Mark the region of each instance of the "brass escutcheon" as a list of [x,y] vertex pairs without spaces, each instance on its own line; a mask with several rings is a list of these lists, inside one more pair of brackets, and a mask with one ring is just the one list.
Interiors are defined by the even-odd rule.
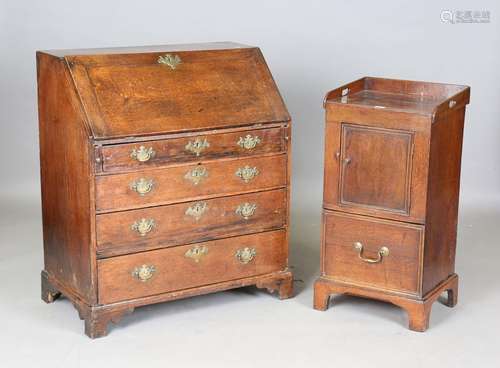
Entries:
[[239,146],[245,149],[249,150],[255,148],[261,141],[259,137],[257,136],[252,136],[248,134],[244,137],[240,137],[237,143]]
[[253,260],[256,255],[256,249],[254,248],[245,247],[245,248],[237,250],[235,256],[238,261],[243,264],[247,264]]
[[372,263],[372,264],[381,262],[383,259],[383,257],[387,257],[389,254],[389,250],[388,248],[384,246],[379,249],[377,258],[367,258],[362,255],[364,246],[361,242],[355,242],[353,245],[355,250],[358,252],[358,257],[363,261],[367,263]]
[[203,138],[204,139],[197,137],[194,141],[190,141],[186,144],[185,149],[199,156],[203,150],[204,151],[206,148],[210,147],[210,145],[207,139]]
[[134,148],[129,156],[139,162],[145,162],[149,160],[154,157],[156,153],[153,149],[152,147],[146,148],[146,147],[141,145],[138,149]]
[[132,273],[132,276],[137,279],[143,282],[145,282],[151,279],[156,271],[156,269],[154,265],[147,265],[143,265],[135,268]]
[[250,219],[248,218],[252,216],[253,216],[258,205],[249,203],[245,202],[247,203],[240,204],[235,211],[235,213],[241,216],[246,220]]
[[152,191],[153,187],[154,187],[154,183],[152,179],[140,178],[139,179],[135,181],[130,184],[130,188],[134,191],[136,191],[139,195],[143,196]]
[[163,64],[168,66],[173,70],[175,70],[180,63],[181,65],[181,59],[178,55],[166,54],[163,56],[159,56],[158,60],[156,61],[160,64]]
[[208,209],[208,205],[204,202],[198,202],[193,205],[187,208],[185,212],[186,215],[191,216],[197,220],[199,220],[202,216]]
[[208,254],[208,247],[204,246],[195,246],[187,251],[185,254],[185,257],[190,258],[191,258],[197,263],[199,262],[201,258],[207,254]]
[[187,172],[184,178],[191,181],[194,185],[198,185],[204,178],[208,177],[208,171],[205,167],[199,166],[198,166]]
[[255,167],[251,168],[253,167],[246,166],[240,169],[239,167],[235,174],[235,175],[242,179],[245,183],[247,183],[253,179],[259,174],[259,170]]
[[156,226],[155,221],[156,220],[152,219],[141,218],[140,220],[136,221],[131,225],[131,229],[134,231],[138,232],[141,236],[145,236],[146,235]]

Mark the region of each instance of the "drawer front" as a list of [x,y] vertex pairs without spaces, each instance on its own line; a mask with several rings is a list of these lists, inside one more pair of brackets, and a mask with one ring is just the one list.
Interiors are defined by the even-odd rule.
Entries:
[[122,144],[102,147],[103,171],[108,172],[130,171],[130,170],[161,166],[172,163],[190,162],[223,157],[240,156],[280,152],[285,149],[283,128],[277,128],[246,130],[237,132],[209,134],[188,137],[176,138],[130,144]]
[[354,215],[347,215],[333,212],[325,211],[324,218],[324,238],[323,269],[326,276],[331,277],[337,280],[363,286],[417,295],[421,293],[421,272],[424,230],[423,226],[400,223],[392,221],[366,218]]
[[285,155],[208,162],[198,165],[187,165],[132,173],[100,176],[96,177],[96,205],[98,211],[125,209],[154,205],[165,204],[183,200],[194,200],[206,196],[219,196],[282,187],[286,185],[287,159]]
[[99,302],[104,304],[206,285],[221,282],[279,271],[285,269],[287,264],[287,250],[285,230],[275,231],[175,247],[104,259],[98,261]]
[[129,211],[97,215],[97,248],[98,256],[104,257],[147,250],[157,248],[208,240],[279,228],[284,227],[286,220],[286,189],[226,197]]

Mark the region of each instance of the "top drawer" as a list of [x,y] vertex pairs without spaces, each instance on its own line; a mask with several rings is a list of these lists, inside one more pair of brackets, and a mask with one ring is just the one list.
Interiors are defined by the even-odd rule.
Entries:
[[285,149],[284,137],[286,132],[283,127],[265,128],[223,133],[216,133],[210,132],[205,134],[137,143],[102,146],[102,171],[107,172],[116,172],[160,166],[172,163],[190,162],[215,158],[235,156],[244,156],[257,154],[281,152]]

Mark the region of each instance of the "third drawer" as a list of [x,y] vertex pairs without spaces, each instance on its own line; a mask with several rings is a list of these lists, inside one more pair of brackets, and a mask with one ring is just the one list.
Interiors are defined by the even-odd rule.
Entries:
[[202,241],[248,233],[280,228],[286,224],[286,189],[276,190],[197,201],[176,204],[128,211],[97,215],[97,252],[99,257],[105,257],[163,247]]

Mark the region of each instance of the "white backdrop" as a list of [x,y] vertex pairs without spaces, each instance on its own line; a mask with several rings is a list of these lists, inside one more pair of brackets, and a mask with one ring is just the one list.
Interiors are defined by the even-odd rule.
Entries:
[[[2,173],[0,192],[38,195],[39,189],[36,96],[35,50],[43,49],[120,46],[231,40],[261,47],[276,80],[294,121],[293,159],[294,200],[306,199],[308,194],[321,192],[322,181],[323,121],[322,99],[327,90],[365,75],[465,84],[471,86],[471,102],[467,111],[462,176],[462,198],[500,196],[500,86],[500,24],[497,20],[500,8],[498,1],[434,1],[426,3],[417,1],[285,1],[281,0],[253,1],[201,1],[185,0],[169,1],[125,0],[115,1],[93,0],[80,1],[58,0],[33,1],[21,0],[0,0],[0,162]],[[491,22],[486,24],[457,24],[443,23],[440,16],[443,9],[490,11]]]

